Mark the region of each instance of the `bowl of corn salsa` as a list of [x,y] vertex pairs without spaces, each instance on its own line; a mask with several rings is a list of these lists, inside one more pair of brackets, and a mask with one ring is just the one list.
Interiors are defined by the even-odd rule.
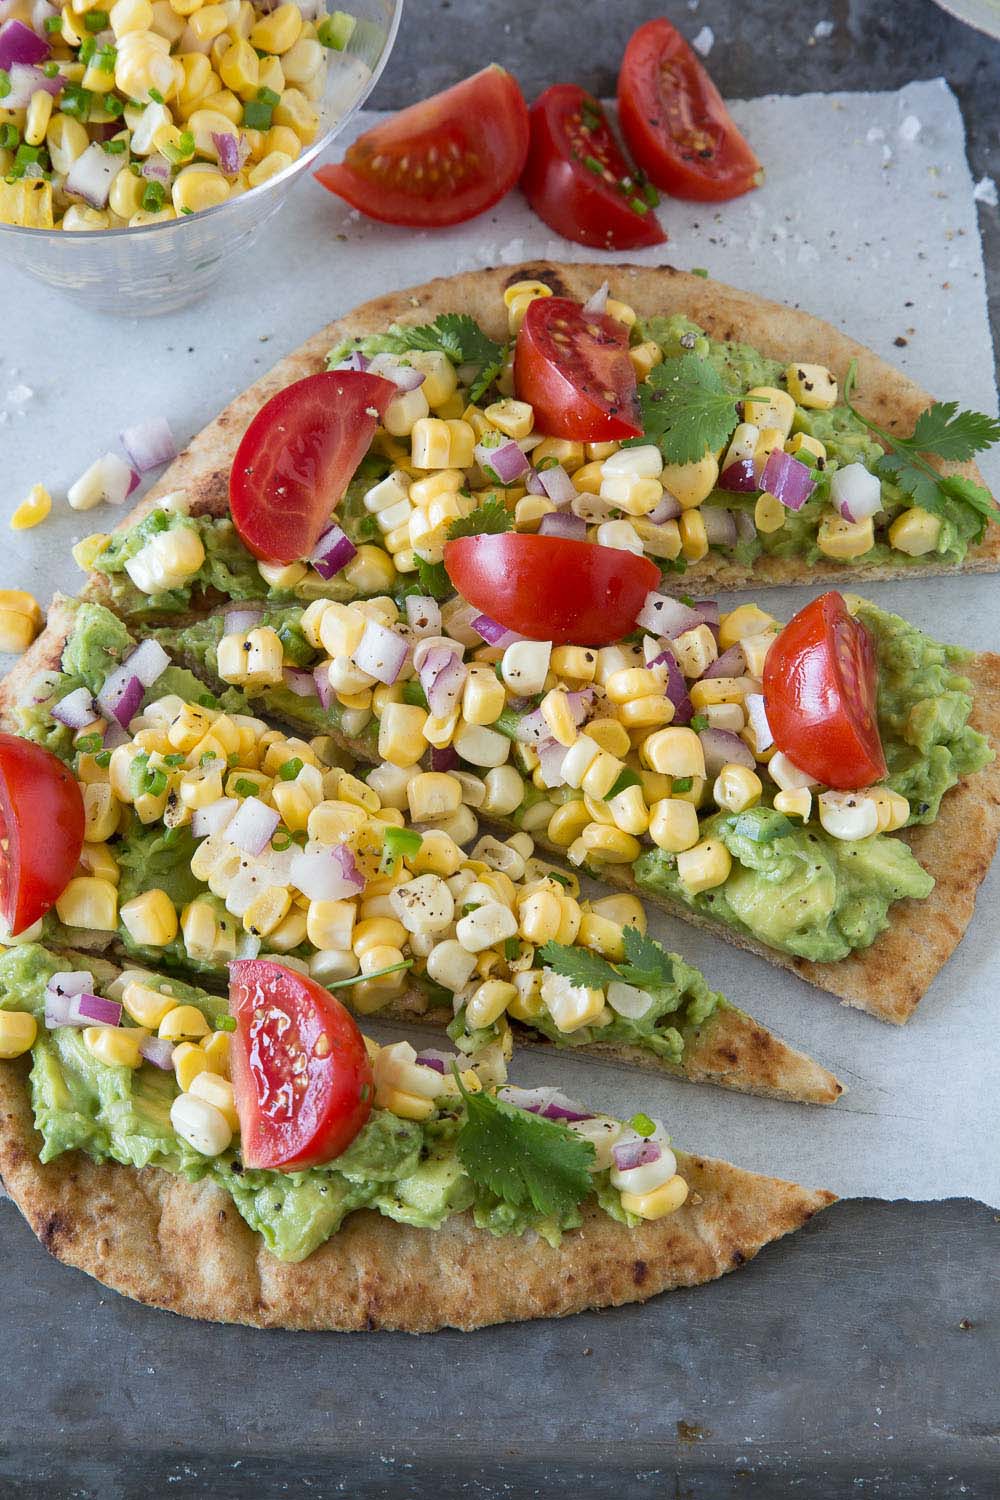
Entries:
[[198,299],[281,206],[293,184],[336,137],[373,88],[395,39],[403,0],[350,0],[350,9],[330,11],[322,0],[62,0],[0,0],[0,255],[12,266],[100,310],[139,316],[170,311]]

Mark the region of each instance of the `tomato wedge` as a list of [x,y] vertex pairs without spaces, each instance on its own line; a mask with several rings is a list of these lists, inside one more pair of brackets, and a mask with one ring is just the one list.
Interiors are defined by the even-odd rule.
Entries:
[[842,595],[830,590],[797,613],[772,644],[766,658],[763,682],[766,714],[776,745],[798,766],[822,784],[838,790],[855,790],[875,784],[887,774],[877,721],[877,665],[873,640],[863,624],[851,616]]
[[612,134],[600,103],[575,84],[558,84],[547,88],[530,109],[531,140],[520,186],[534,212],[558,234],[588,246],[618,250],[654,245],[667,239],[651,207],[649,189],[638,183]]
[[493,64],[455,86],[406,109],[360,136],[349,148],[342,163],[323,166],[314,174],[321,184],[373,219],[416,227],[437,227],[464,222],[491,207],[514,186],[524,166],[529,134],[527,105],[514,77]]
[[9,933],[15,935],[34,925],[54,904],[76,871],[82,847],[85,823],[84,805],[79,785],[69,769],[51,751],[12,734],[0,733],[0,910]]
[[659,586],[660,572],[649,559],[621,550],[581,541],[528,534],[509,533],[461,538],[445,544],[444,565],[458,592],[478,609],[511,630],[531,639],[596,646],[614,643],[633,630],[647,593]]
[[619,73],[618,92],[619,121],[627,143],[637,163],[657,186],[676,196],[701,201],[720,201],[743,194],[763,181],[763,169],[754,152],[736,126],[709,75],[682,36],[668,20],[659,17],[639,27],[627,45]]
[[535,426],[549,436],[592,442],[618,440],[642,435],[635,372],[628,356],[628,330],[623,324],[603,313],[585,313],[582,307],[568,298],[535,298],[529,304],[515,343],[514,382],[518,397],[533,406]]
[[392,383],[377,376],[351,371],[320,372],[292,384],[267,401],[252,420],[237,449],[230,476],[230,507],[235,528],[248,549],[259,559],[286,564],[307,557],[324,530],[372,440],[379,421],[396,389]]
[[274,961],[247,960],[230,963],[230,1008],[237,1022],[231,1049],[231,1072],[241,1130],[241,1154],[246,1167],[297,1170],[334,1159],[349,1145],[370,1116],[373,1092],[372,1073],[363,1037],[345,1007],[317,982]]

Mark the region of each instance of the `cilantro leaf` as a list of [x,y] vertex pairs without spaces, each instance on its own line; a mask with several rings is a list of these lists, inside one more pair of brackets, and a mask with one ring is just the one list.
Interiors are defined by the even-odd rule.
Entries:
[[625,926],[623,935],[625,962],[621,967],[623,981],[640,989],[649,990],[661,989],[675,985],[676,981],[672,956],[655,941],[632,926]]
[[939,488],[951,499],[970,507],[984,517],[995,518],[996,509],[994,499],[987,489],[960,475],[942,476],[939,482]]
[[485,1188],[509,1204],[522,1209],[532,1206],[539,1214],[564,1217],[592,1190],[589,1168],[594,1158],[594,1146],[565,1127],[523,1111],[485,1093],[470,1094],[457,1078],[468,1116],[455,1141],[459,1160],[473,1182]]
[[500,501],[489,500],[465,517],[459,518],[450,524],[447,535],[449,540],[485,534],[501,534],[510,531],[513,526],[513,519],[510,513]]
[[468,394],[470,403],[477,403],[498,378],[506,361],[510,345],[504,345],[498,357],[482,366],[478,374],[470,385]]
[[416,561],[421,594],[430,596],[439,601],[448,598],[453,592],[451,581],[442,563],[431,564],[417,556]]
[[718,450],[727,443],[737,424],[736,400],[712,365],[692,352],[679,357],[667,359],[653,369],[648,378],[639,388],[643,437],[632,442],[656,442],[668,463],[686,463],[700,460],[708,449]]
[[916,504],[929,511],[938,511],[940,507],[939,480],[928,467],[904,451],[893,453],[887,453],[876,461],[874,468],[878,477],[891,480]]
[[469,314],[446,313],[439,316],[432,324],[411,326],[392,324],[386,332],[342,340],[328,355],[328,367],[336,366],[353,352],[359,351],[369,357],[379,353],[403,354],[412,351],[445,353],[454,365],[475,364],[479,369],[470,389],[470,399],[476,401],[496,378],[506,356],[506,348],[488,336]]
[[918,452],[933,453],[944,461],[963,462],[1000,441],[1000,421],[975,411],[959,411],[957,402],[935,403],[919,415],[910,439],[896,439],[900,445]]
[[585,948],[561,944],[550,940],[537,952],[541,963],[566,978],[575,986],[605,989],[609,984],[620,980],[620,975],[605,959]]

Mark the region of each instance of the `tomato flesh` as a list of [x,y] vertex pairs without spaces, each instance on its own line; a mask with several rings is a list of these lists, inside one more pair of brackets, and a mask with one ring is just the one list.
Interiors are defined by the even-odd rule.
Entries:
[[255,414],[239,445],[230,474],[230,506],[234,525],[244,544],[258,559],[286,564],[307,557],[330,522],[331,513],[343,497],[353,473],[370,446],[376,427],[397,387],[375,375],[351,371],[330,371],[308,376],[277,393]]
[[536,298],[529,303],[515,344],[514,381],[517,397],[533,406],[536,429],[550,436],[588,442],[620,440],[641,435],[636,375],[628,356],[628,328],[604,313],[585,313],[580,305],[563,297]]
[[628,145],[637,163],[657,186],[678,197],[702,201],[721,201],[744,193],[762,182],[764,172],[758,159],[734,123],[714,83],[683,37],[666,19],[659,18],[641,25],[629,40],[621,65],[618,87],[619,120]]
[[331,1160],[344,1151],[366,1122],[372,1109],[372,1072],[362,1034],[344,1006],[314,980],[272,961],[246,960],[230,964],[230,1009],[237,1023],[231,1046],[231,1072],[241,1131],[241,1154],[246,1167],[297,1170]]
[[494,64],[453,87],[398,113],[390,120],[364,133],[349,147],[342,163],[323,166],[314,175],[325,187],[368,216],[385,222],[418,227],[438,227],[462,222],[484,212],[508,192],[520,176],[528,150],[528,108],[515,78]]
[[886,776],[886,765],[877,722],[877,665],[873,639],[862,623],[851,616],[840,593],[830,590],[794,616],[773,643],[766,657],[763,682],[766,713],[776,746],[817,781],[836,790],[854,790],[873,785]]
[[0,912],[11,936],[25,931],[49,911],[77,869],[83,842],[85,815],[81,790],[71,771],[51,751],[17,736],[0,732]]
[[531,207],[550,228],[566,238],[596,248],[622,250],[664,243],[666,236],[610,130],[601,105],[577,85],[558,84],[546,89],[530,109],[530,145],[520,185]]
[[626,551],[581,541],[528,534],[509,533],[461,538],[445,544],[444,565],[459,593],[478,609],[511,630],[532,639],[595,646],[614,643],[633,630],[647,594],[660,583],[660,572],[650,560]]

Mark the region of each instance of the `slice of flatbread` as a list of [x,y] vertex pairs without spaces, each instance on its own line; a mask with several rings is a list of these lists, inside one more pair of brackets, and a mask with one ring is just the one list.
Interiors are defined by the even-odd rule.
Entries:
[[33,1127],[25,1061],[0,1065],[0,1171],[4,1184],[47,1251],[132,1299],[191,1317],[276,1328],[350,1331],[384,1329],[426,1333],[447,1326],[465,1329],[645,1300],[660,1292],[710,1281],[744,1264],[765,1245],[799,1228],[835,1196],[744,1171],[729,1164],[678,1152],[678,1167],[692,1188],[688,1203],[670,1217],[628,1229],[588,1204],[582,1227],[565,1235],[558,1250],[533,1235],[497,1239],[476,1228],[468,1212],[454,1217],[436,1231],[401,1225],[366,1209],[349,1217],[342,1229],[303,1262],[289,1265],[272,1258],[223,1190],[210,1182],[191,1184],[164,1171],[95,1162],[75,1151],[43,1166],[38,1159],[40,1140]]
[[[770,358],[818,363],[832,369],[841,383],[852,359],[858,360],[857,408],[885,430],[909,434],[920,412],[934,399],[895,368],[824,321],[799,310],[665,266],[660,268],[544,262],[467,272],[375,298],[325,327],[240,395],[194,439],[118,529],[130,526],[167,492],[187,490],[194,514],[228,514],[229,470],[239,442],[252,417],[267,399],[295,380],[324,368],[327,352],[345,337],[384,330],[391,322],[424,323],[445,312],[465,312],[476,318],[487,333],[500,340],[507,336],[502,293],[506,287],[524,278],[544,281],[558,294],[584,301],[607,279],[612,296],[632,306],[642,316],[686,314],[717,340],[747,342]],[[902,564],[840,564],[830,559],[760,557],[750,566],[711,557],[689,569],[684,578],[698,587],[728,588],[836,581],[851,582],[945,572],[988,572],[1000,570],[1000,525],[993,524],[959,567],[933,558]],[[981,484],[982,476],[971,462],[954,469]],[[106,580],[96,573],[90,581],[96,598],[106,594]]]
[[[987,737],[997,754],[991,764],[955,785],[943,798],[938,816],[932,824],[916,826],[901,835],[937,884],[926,901],[901,901],[890,908],[889,926],[871,946],[835,963],[818,963],[779,952],[673,899],[637,888],[629,865],[604,866],[598,877],[604,883],[639,895],[645,902],[796,973],[811,984],[841,998],[847,1004],[896,1025],[905,1022],[961,940],[973,916],[977,892],[993,860],[1000,837],[1000,654],[979,652],[958,669],[972,682],[974,699],[970,723]],[[361,758],[371,755],[370,745],[356,744],[331,731],[332,737]],[[566,851],[534,833],[536,846],[563,862]],[[498,818],[496,825],[510,833],[515,825]],[[197,671],[200,665],[191,660],[185,664]]]
[[[710,1083],[742,1092],[806,1103],[833,1103],[845,1090],[837,1078],[810,1057],[787,1044],[743,1011],[727,1005],[718,1007],[703,1025],[687,1030],[682,1064],[675,1065],[638,1046],[607,1043],[579,1045],[572,1050],[701,1083]],[[0,726],[16,733],[18,723],[14,708],[27,697],[30,683],[37,673],[59,669],[65,642],[73,627],[74,602],[56,595],[49,612],[46,629],[0,684]],[[432,1006],[425,991],[415,987],[379,1011],[379,1019],[445,1028],[452,1019],[451,1007]],[[83,933],[73,933],[76,944],[128,959],[110,933],[92,933],[93,945]],[[514,1024],[521,1040],[533,1046],[554,1047],[534,1032]]]

